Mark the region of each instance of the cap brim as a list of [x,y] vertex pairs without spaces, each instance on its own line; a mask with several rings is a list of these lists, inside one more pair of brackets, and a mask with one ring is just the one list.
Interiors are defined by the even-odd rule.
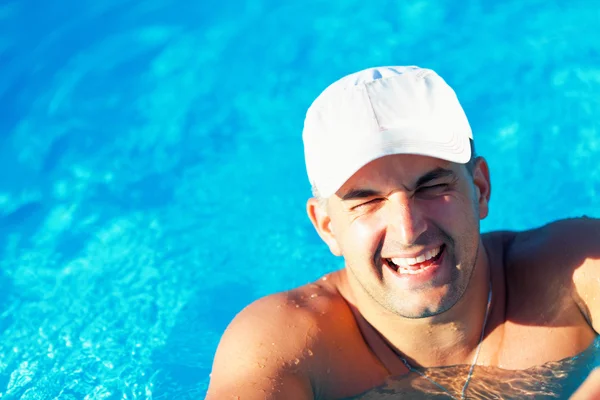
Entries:
[[389,130],[381,133],[381,140],[374,143],[373,138],[367,138],[359,143],[355,143],[356,147],[352,149],[344,149],[339,152],[344,154],[339,156],[337,166],[330,165],[331,169],[317,187],[321,196],[326,198],[331,196],[337,192],[343,184],[364,166],[372,161],[388,155],[401,154],[407,154],[427,156],[461,164],[467,163],[471,157],[470,137],[466,134],[449,133],[442,142],[438,133],[436,140],[427,140],[427,134],[420,135],[414,128],[409,131],[404,129],[400,130]]

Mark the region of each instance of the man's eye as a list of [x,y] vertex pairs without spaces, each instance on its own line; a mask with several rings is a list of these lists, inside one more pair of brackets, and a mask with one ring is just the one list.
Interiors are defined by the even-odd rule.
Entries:
[[425,186],[419,187],[417,191],[419,192],[428,194],[441,192],[447,189],[448,185],[449,184],[435,184],[437,185]]
[[374,198],[369,200],[354,206],[355,207],[352,207],[353,210],[357,210],[364,207],[368,206],[373,205],[384,199],[380,198]]

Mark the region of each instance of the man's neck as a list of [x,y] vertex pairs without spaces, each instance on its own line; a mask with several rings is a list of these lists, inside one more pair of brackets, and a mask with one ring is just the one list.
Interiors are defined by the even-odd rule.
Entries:
[[490,289],[490,265],[485,247],[480,243],[480,253],[474,270],[465,293],[453,307],[444,313],[431,317],[415,319],[398,316],[374,301],[353,278],[350,273],[344,272],[347,286],[342,294],[350,301],[360,314],[379,334],[391,349],[406,359],[413,365],[429,367],[462,364],[470,364],[480,340],[485,317]]

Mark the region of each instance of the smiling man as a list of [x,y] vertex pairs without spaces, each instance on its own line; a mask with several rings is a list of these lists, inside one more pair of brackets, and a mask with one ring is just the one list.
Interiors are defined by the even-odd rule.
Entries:
[[245,308],[232,322],[224,334],[216,354],[207,399],[387,399],[401,396],[450,398],[568,396],[593,367],[593,343],[600,328],[600,296],[596,296],[600,279],[600,221],[587,218],[560,221],[527,232],[493,232],[480,235],[480,221],[487,216],[491,190],[487,161],[475,155],[471,127],[453,90],[434,71],[413,67],[384,67],[365,70],[345,77],[329,86],[308,109],[303,135],[307,172],[315,194],[307,203],[308,216],[332,254],[344,257],[345,268],[331,273],[309,285],[265,297]]

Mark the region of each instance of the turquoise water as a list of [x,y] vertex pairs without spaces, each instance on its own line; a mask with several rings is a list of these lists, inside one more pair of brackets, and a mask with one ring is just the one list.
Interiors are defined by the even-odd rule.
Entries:
[[304,204],[310,192],[304,169],[300,135],[305,109],[325,86],[342,75],[374,65],[414,64],[435,69],[456,89],[473,126],[478,152],[489,159],[493,184],[491,215],[483,224],[484,230],[531,228],[562,217],[586,215],[600,217],[597,197],[600,191],[600,77],[598,33],[600,9],[594,1],[380,1],[376,6],[354,0],[232,1],[227,2],[107,1],[68,1],[61,4],[27,0],[0,3],[0,390],[3,399],[196,399],[204,396],[214,351],[222,331],[238,310],[257,297],[307,282],[342,264],[328,253],[305,217]]

